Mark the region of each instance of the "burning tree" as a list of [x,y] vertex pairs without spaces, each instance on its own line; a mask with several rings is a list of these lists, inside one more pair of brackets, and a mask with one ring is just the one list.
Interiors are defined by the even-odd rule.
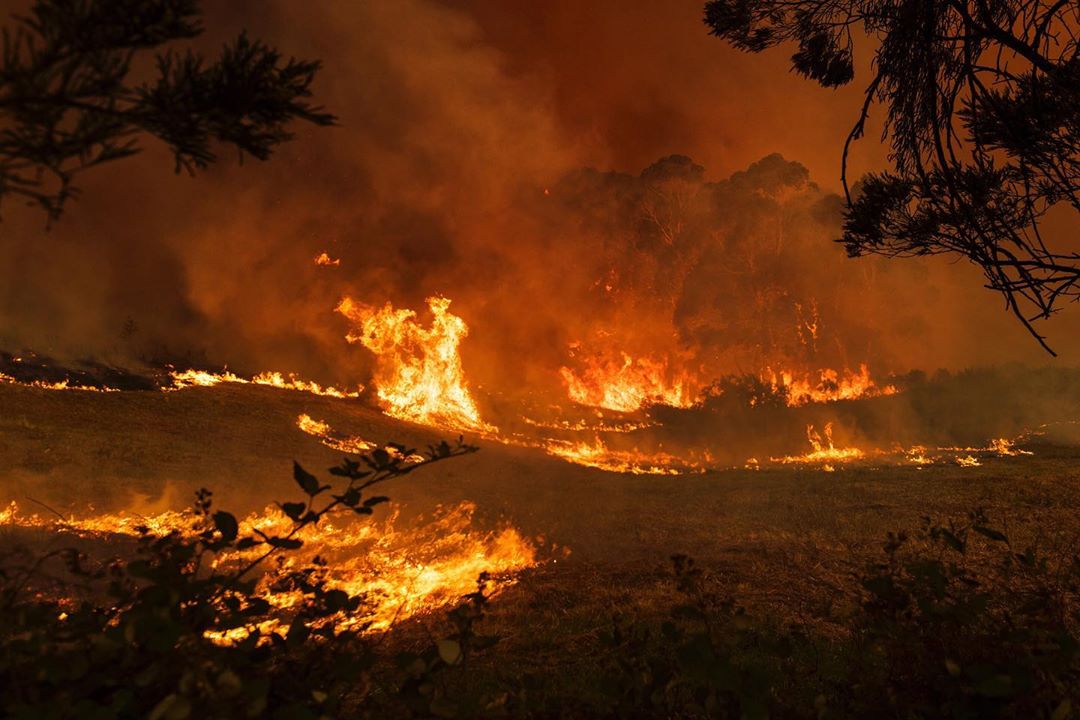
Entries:
[[[1050,348],[1031,323],[1050,316],[1062,301],[1080,299],[1080,254],[1051,239],[1046,217],[1056,205],[1080,214],[1080,16],[1075,2],[996,0],[929,2],[908,0],[833,2],[820,1],[712,0],[705,5],[705,22],[711,32],[743,50],[757,52],[792,40],[798,47],[792,58],[795,71],[829,88],[853,81],[855,37],[864,34],[872,39],[873,63],[862,109],[845,143],[843,180],[848,203],[842,241],[850,255],[878,254],[890,257],[948,254],[966,257],[983,271],[989,287],[1003,294],[1008,308],[1049,352]],[[874,103],[886,106],[883,136],[891,142],[894,170],[868,175],[849,189],[845,168],[850,144],[863,135]]]
[[[12,28],[4,28],[0,61],[0,199],[8,195],[23,197],[55,218],[62,212],[65,201],[77,193],[73,178],[86,169],[138,153],[137,137],[146,133],[164,142],[174,154],[176,169],[193,173],[216,160],[215,143],[223,143],[264,161],[277,145],[292,138],[289,123],[298,119],[322,126],[334,124],[335,118],[310,102],[311,85],[320,66],[318,61],[283,58],[279,50],[241,34],[213,62],[193,51],[178,52],[165,47],[176,41],[193,39],[203,33],[196,0],[37,0],[27,17],[16,16]],[[151,68],[148,55],[156,50]]]

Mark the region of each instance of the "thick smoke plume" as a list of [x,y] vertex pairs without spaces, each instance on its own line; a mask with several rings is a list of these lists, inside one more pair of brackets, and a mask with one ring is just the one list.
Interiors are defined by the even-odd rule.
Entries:
[[[85,177],[84,194],[51,230],[34,212],[7,205],[0,231],[0,350],[28,348],[69,361],[87,357],[117,364],[227,365],[242,373],[281,369],[340,384],[363,382],[371,369],[365,349],[345,344],[346,321],[332,310],[342,296],[421,310],[426,297],[441,293],[472,328],[464,351],[467,374],[491,394],[560,389],[559,368],[595,354],[657,355],[705,380],[724,373],[757,373],[770,366],[855,367],[863,361],[884,372],[1044,359],[967,268],[939,262],[848,261],[831,239],[838,234],[839,200],[834,194],[839,144],[852,116],[846,100],[788,77],[784,57],[749,58],[709,39],[700,25],[698,2],[626,10],[623,3],[465,4],[409,0],[299,5],[283,2],[206,3],[207,49],[244,28],[298,56],[324,59],[318,99],[341,117],[341,128],[302,131],[268,163],[222,164],[198,179],[174,175],[160,147]],[[1065,361],[1076,355],[1068,318],[1049,330]],[[858,161],[867,168],[880,159],[871,148]],[[322,252],[340,264],[314,262]]]

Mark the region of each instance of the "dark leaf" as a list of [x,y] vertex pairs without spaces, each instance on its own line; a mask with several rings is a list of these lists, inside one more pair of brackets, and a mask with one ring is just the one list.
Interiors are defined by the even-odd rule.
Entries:
[[319,484],[316,477],[304,470],[298,463],[294,461],[294,478],[303,491],[311,497],[319,492]]
[[238,523],[235,517],[230,513],[223,511],[214,512],[213,519],[214,523],[224,540],[231,541],[237,538],[238,531]]
[[281,506],[284,513],[291,519],[295,521],[299,520],[307,507],[305,503],[291,502],[286,502]]

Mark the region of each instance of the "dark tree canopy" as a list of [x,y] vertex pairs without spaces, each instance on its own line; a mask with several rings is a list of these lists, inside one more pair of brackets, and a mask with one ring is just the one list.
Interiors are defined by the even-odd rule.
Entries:
[[[893,257],[950,254],[966,257],[981,268],[991,288],[1003,294],[1008,307],[1048,351],[1047,344],[1031,323],[1050,316],[1064,302],[1080,300],[1080,216],[1080,4],[1074,0],[848,0],[712,0],[705,5],[705,21],[712,33],[751,53],[791,41],[797,45],[793,70],[830,88],[854,79],[854,38],[867,37],[866,47],[875,54],[862,110],[844,146],[844,187],[849,200],[841,241],[851,255],[878,254]],[[849,190],[845,171],[849,144],[863,135],[868,115],[875,103],[885,107],[884,139],[891,144],[892,171],[867,175]],[[1045,230],[1047,212],[1059,204],[1074,224],[1069,237],[1051,240]]]
[[[174,154],[177,171],[202,169],[216,159],[216,144],[232,145],[239,153],[265,160],[279,143],[292,139],[288,124],[297,119],[320,125],[333,125],[335,118],[310,102],[311,85],[320,65],[317,61],[286,59],[274,48],[241,34],[212,61],[193,51],[179,52],[166,46],[201,34],[199,4],[194,0],[36,0],[27,16],[13,18],[12,27],[4,27],[0,60],[0,197],[19,196],[44,209],[52,218],[61,214],[65,201],[77,193],[73,178],[83,170],[137,153],[139,135],[149,134],[166,143]],[[132,75],[148,78],[136,82]]]

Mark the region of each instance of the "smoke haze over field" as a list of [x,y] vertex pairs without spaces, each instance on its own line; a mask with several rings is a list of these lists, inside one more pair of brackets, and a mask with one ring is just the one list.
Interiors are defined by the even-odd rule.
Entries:
[[[426,295],[443,293],[472,328],[465,355],[468,372],[486,387],[554,384],[571,342],[606,351],[667,353],[708,372],[754,372],[781,360],[817,367],[870,363],[888,371],[1047,359],[968,266],[943,261],[846,260],[837,244],[840,145],[858,109],[859,87],[830,92],[788,74],[787,55],[744,56],[705,34],[699,0],[675,3],[558,2],[537,4],[411,0],[300,4],[279,2],[206,2],[207,48],[245,28],[290,54],[323,59],[316,99],[341,118],[337,129],[305,128],[268,163],[223,161],[195,180],[170,173],[171,158],[151,143],[139,157],[85,175],[82,195],[50,231],[40,215],[8,204],[0,230],[0,349],[30,348],[59,357],[227,365],[246,372],[277,368],[346,383],[364,379],[367,357],[344,341],[346,322],[332,311],[340,296],[421,309]],[[1076,364],[1078,312],[1046,326],[1063,363]],[[856,172],[884,162],[872,132],[856,153]],[[797,333],[816,310],[821,335],[809,346]],[[324,251],[341,265],[319,266],[312,260]]]

